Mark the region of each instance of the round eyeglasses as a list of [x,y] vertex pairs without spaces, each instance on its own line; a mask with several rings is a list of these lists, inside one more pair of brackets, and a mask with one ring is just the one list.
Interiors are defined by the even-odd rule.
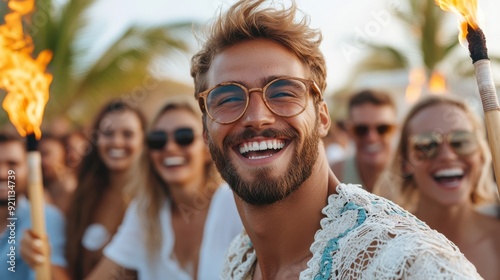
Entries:
[[442,134],[435,132],[426,132],[415,135],[410,139],[410,144],[411,150],[415,156],[416,159],[420,160],[431,159],[437,156],[439,149],[443,143],[447,143],[458,156],[466,156],[476,151],[478,147],[477,139],[473,133],[468,131],[456,130],[458,131],[453,131],[447,134]]
[[216,122],[222,124],[228,124],[236,121],[241,118],[248,108],[250,93],[258,91],[262,93],[263,100],[269,110],[278,116],[287,117],[293,117],[303,112],[306,108],[310,89],[316,94],[321,96],[321,92],[315,81],[294,77],[281,77],[271,81],[261,88],[248,88],[236,82],[227,82],[219,84],[212,88],[197,94],[197,98],[203,111],[206,111],[209,117]]

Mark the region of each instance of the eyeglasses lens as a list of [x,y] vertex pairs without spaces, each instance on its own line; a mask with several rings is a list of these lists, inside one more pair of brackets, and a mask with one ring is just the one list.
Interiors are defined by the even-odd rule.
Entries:
[[221,122],[230,122],[235,119],[239,118],[242,113],[245,109],[247,102],[247,96],[243,88],[235,84],[231,84],[227,85],[224,85],[217,87],[210,92],[207,97],[207,107],[208,111],[213,118]]
[[[367,125],[355,125],[354,128],[354,134],[358,137],[365,137],[368,133],[371,128],[372,130],[372,127]],[[380,124],[382,125],[377,125],[375,128],[377,132],[380,136],[384,136],[389,133],[393,131],[394,125],[386,124]]]
[[179,129],[174,132],[174,135],[175,141],[178,145],[183,146],[187,146],[191,144],[194,140],[194,132],[192,129],[188,128],[182,128],[184,129]]
[[476,149],[478,145],[476,139],[472,133],[465,131],[459,131],[455,133],[454,133],[449,137],[449,141],[450,145],[458,155],[467,155],[473,153]]
[[355,126],[354,129],[355,135],[359,137],[363,137],[367,135],[369,130],[368,126],[362,125],[357,125],[359,126]]
[[[307,99],[307,85],[303,81],[292,79],[278,79],[271,82],[264,87],[264,99],[269,109],[277,115],[286,117],[293,116],[303,111],[306,105]],[[206,99],[208,113],[217,121],[223,123],[230,123],[236,120],[243,115],[248,104],[249,93],[247,94],[248,90],[242,85],[235,83],[228,84],[219,86],[210,91]],[[255,90],[249,90],[252,92]]]
[[441,140],[437,139],[434,135],[430,134],[421,134],[423,135],[419,135],[415,136],[413,141],[414,143],[414,149],[416,153],[417,158],[421,160],[427,158],[431,158],[435,156],[438,148],[441,143]]
[[307,99],[307,86],[301,81],[289,79],[281,79],[269,84],[265,91],[265,98],[271,110],[278,115],[283,116],[292,116],[299,113],[305,108]]
[[[164,131],[153,131],[148,134],[147,139],[147,144],[150,149],[155,150],[159,150],[163,149],[168,142],[168,134]],[[194,140],[194,133],[193,129],[189,128],[181,128],[174,131],[174,140],[178,145],[183,147],[191,144]]]
[[447,142],[456,154],[460,156],[465,156],[470,154],[474,152],[478,147],[476,139],[473,133],[466,131],[456,131],[444,136],[437,133],[425,133],[417,135],[412,138],[413,148],[415,152],[418,159],[429,159],[435,157],[438,153],[439,149],[443,142]]
[[391,125],[383,124],[385,125],[380,125],[376,128],[379,135],[384,135],[392,131],[392,127]]

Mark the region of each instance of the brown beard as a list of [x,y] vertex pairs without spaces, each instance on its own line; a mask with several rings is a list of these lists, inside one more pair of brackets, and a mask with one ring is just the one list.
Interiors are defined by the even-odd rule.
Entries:
[[302,147],[296,146],[291,161],[288,165],[286,172],[280,176],[276,176],[276,172],[273,168],[267,167],[263,167],[253,172],[254,181],[246,181],[238,174],[236,169],[230,159],[229,153],[235,142],[261,135],[261,136],[270,138],[280,136],[286,136],[293,140],[299,140],[299,135],[295,130],[291,129],[283,131],[277,131],[270,128],[258,133],[251,129],[245,130],[241,135],[233,136],[229,136],[223,141],[223,150],[216,146],[209,136],[208,145],[213,159],[222,177],[242,200],[251,205],[269,205],[282,200],[298,189],[311,175],[313,167],[317,160],[319,154],[318,147],[319,143],[318,122],[316,120],[313,132],[304,139],[304,143]]

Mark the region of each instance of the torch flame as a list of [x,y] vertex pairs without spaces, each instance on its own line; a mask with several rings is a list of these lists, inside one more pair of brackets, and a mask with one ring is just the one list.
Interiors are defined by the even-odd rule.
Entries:
[[412,104],[419,100],[420,97],[422,93],[422,88],[424,85],[426,81],[426,77],[425,70],[422,68],[413,68],[415,69],[411,69],[409,75],[408,80],[409,78],[409,83],[406,89],[405,98],[405,99],[408,104]]
[[440,73],[438,71],[434,71],[432,74],[430,79],[428,89],[429,87],[429,92],[433,94],[445,94],[447,91],[446,84],[446,80],[444,76]]
[[49,91],[49,87],[52,80],[52,75],[44,72],[53,54],[47,50],[41,52],[36,59],[32,58],[31,54],[34,48],[32,40],[30,36],[23,34],[22,17],[27,15],[33,10],[34,4],[34,0],[10,0],[8,6],[13,11],[5,16],[5,24],[0,27],[0,88],[6,90],[7,94],[2,104],[3,107],[7,112],[11,121],[21,136],[34,133],[38,139],[42,136],[40,128],[42,121],[45,106],[48,100]]
[[458,16],[460,24],[459,31],[460,29],[459,39],[461,43],[466,41],[467,29],[467,25],[469,25],[476,30],[478,28],[477,13],[477,0],[435,0],[436,4],[444,11],[449,11],[454,13]]

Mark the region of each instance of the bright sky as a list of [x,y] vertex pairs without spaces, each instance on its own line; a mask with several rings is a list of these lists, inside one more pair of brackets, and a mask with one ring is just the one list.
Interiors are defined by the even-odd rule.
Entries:
[[[362,42],[366,39],[404,46],[408,37],[401,29],[393,14],[394,9],[402,9],[401,5],[407,2],[400,0],[297,0],[299,8],[310,16],[312,26],[321,29],[324,39],[322,46],[327,62],[328,72],[328,90],[331,91],[342,87],[347,79],[357,57],[362,54],[365,47]],[[106,33],[100,40],[105,41],[119,30],[131,22],[150,23],[176,22],[182,20],[192,20],[206,22],[215,15],[219,7],[225,9],[235,1],[231,0],[102,0],[92,13],[96,16],[96,23],[103,27]],[[486,36],[489,52],[500,55],[500,0],[479,0],[479,5],[484,17],[484,21],[481,26]],[[189,73],[189,56],[175,61],[164,69],[166,75],[188,83],[192,83]],[[455,24],[453,16],[450,25],[450,31],[454,32]],[[469,52],[464,48],[464,54]]]

